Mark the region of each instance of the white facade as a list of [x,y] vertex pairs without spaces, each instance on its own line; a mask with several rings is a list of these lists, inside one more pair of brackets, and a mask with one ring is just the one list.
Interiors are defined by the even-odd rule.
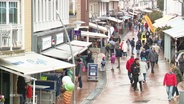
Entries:
[[107,14],[107,2],[99,2],[99,16],[102,16]]
[[89,18],[95,17],[94,18],[99,16],[99,10],[98,5],[98,1],[90,1],[89,4]]
[[[0,0],[0,37],[0,48],[6,47],[10,47],[10,49],[11,51],[13,47],[22,47],[23,45],[23,33],[24,17],[23,12],[24,14],[24,9],[20,9],[23,8],[23,2],[20,1],[22,0]],[[22,16],[21,14],[22,12]]]
[[64,24],[69,24],[69,0],[33,0],[33,17],[34,27],[33,25],[34,29],[33,30],[34,32],[46,30],[54,28],[61,27],[61,24],[58,17],[57,16],[56,10],[57,11],[58,11]]
[[164,0],[164,14],[167,15],[177,14],[178,15],[182,15],[182,4],[177,0]]
[[119,1],[115,0],[114,1],[112,0],[109,2],[109,10],[118,10]]

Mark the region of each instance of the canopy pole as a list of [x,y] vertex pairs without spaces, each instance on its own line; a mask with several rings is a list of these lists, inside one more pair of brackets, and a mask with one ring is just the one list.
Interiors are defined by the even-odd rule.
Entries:
[[33,80],[33,104],[37,104],[35,102],[35,80]]

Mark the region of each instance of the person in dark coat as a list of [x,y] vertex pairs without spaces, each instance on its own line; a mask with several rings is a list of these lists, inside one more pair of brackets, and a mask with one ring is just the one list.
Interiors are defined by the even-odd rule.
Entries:
[[27,85],[25,81],[24,77],[20,76],[18,77],[17,86],[17,93],[20,94],[20,104],[25,104],[26,96],[26,87]]
[[183,77],[184,69],[184,53],[179,60],[179,68],[182,74]]
[[151,64],[151,73],[154,73],[154,68],[155,64],[158,59],[158,56],[157,52],[156,52],[154,47],[152,47],[152,48],[148,55],[148,60]]
[[139,39],[136,43],[136,46],[137,56],[139,56],[141,47],[142,45],[140,40]]
[[[175,65],[175,63],[171,63],[170,66],[170,67],[172,71],[172,72],[176,74],[177,85],[178,85],[178,82],[179,84],[182,80],[182,76],[181,72]],[[179,97],[179,92],[177,86],[174,86],[173,88],[173,92],[172,95],[173,97],[176,92],[176,96]]]
[[77,87],[77,89],[81,89],[83,87],[82,82],[82,63],[81,59],[77,59],[76,68],[75,75],[79,83],[79,87]]
[[[135,62],[131,65],[132,74],[134,82],[133,87],[135,92],[137,89],[137,82],[139,81],[138,78],[138,77],[140,73],[140,67],[139,60],[140,62],[139,58],[137,58],[133,61]],[[142,87],[140,83],[140,89],[142,92]]]
[[91,63],[93,62],[92,56],[92,53],[88,48],[87,53],[86,61],[88,63],[86,64]]

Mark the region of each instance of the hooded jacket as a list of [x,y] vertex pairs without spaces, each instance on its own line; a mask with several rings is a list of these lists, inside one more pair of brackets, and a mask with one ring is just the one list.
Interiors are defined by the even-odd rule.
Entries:
[[126,70],[127,68],[128,72],[133,72],[131,70],[131,66],[134,62],[134,58],[130,58],[126,63]]

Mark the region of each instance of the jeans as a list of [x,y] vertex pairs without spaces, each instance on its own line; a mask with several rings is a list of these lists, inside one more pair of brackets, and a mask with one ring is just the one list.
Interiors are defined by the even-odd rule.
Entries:
[[120,68],[120,57],[117,57],[118,64],[118,68]]
[[131,52],[133,55],[134,51],[134,47],[131,47]]
[[151,73],[154,73],[154,68],[155,62],[151,62]]
[[173,89],[173,91],[172,95],[173,97],[176,92],[176,95],[179,95],[179,92],[177,86],[174,86]]
[[130,72],[128,72],[128,76],[131,84],[132,83],[133,83],[132,73]]
[[81,75],[79,78],[78,76],[79,87],[82,88],[82,80]]
[[135,92],[137,88],[138,76],[133,76],[134,82],[134,90]]
[[144,81],[146,81],[146,73],[143,73]]
[[168,96],[168,100],[171,100],[173,91],[173,87],[175,86],[166,86],[166,91]]
[[26,100],[24,95],[22,94],[20,94],[20,104],[25,104],[25,100]]

